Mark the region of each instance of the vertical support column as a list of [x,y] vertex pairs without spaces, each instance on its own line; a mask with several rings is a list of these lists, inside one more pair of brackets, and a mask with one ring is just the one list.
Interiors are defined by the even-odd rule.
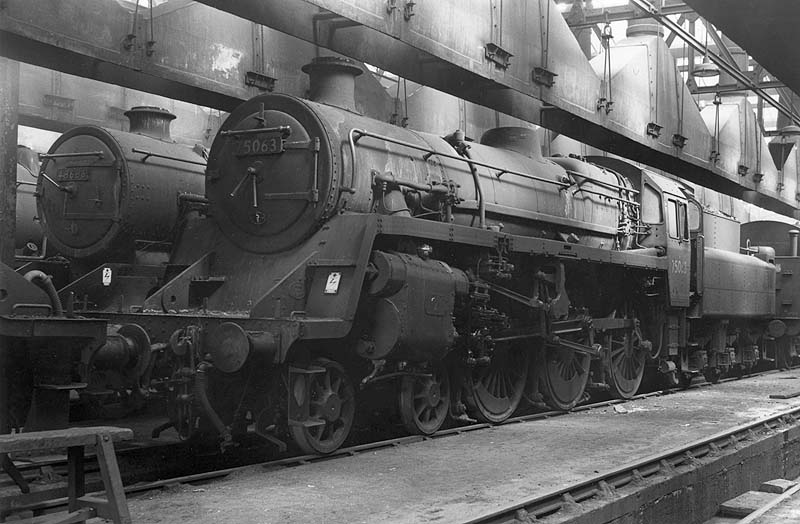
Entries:
[[[19,63],[0,56],[0,262],[13,266],[15,242],[16,198],[16,160],[19,87]],[[9,407],[6,375],[7,367],[7,341],[0,334],[0,434],[9,432]]]
[[[18,131],[19,75],[19,63],[15,61],[0,56],[0,261],[12,267],[14,259],[16,206],[16,166]],[[7,405],[3,401],[0,405]]]

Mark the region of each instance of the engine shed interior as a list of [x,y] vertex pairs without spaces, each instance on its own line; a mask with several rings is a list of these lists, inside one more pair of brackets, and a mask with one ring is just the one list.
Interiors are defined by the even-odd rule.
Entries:
[[[783,51],[755,40],[730,13],[753,13],[747,0],[723,3],[694,0],[438,0],[285,0],[280,2],[197,0],[6,0],[0,3],[0,392],[0,435],[60,430],[104,420],[126,428],[146,418],[148,441],[181,443],[228,457],[258,445],[271,457],[336,455],[376,433],[430,438],[472,424],[496,426],[533,413],[568,412],[601,402],[630,402],[652,392],[677,390],[791,368],[800,362],[800,115],[796,71],[770,56]],[[800,8],[767,1],[761,14],[782,36]],[[15,464],[0,452],[0,465],[10,472]],[[13,513],[0,502],[0,520]]]

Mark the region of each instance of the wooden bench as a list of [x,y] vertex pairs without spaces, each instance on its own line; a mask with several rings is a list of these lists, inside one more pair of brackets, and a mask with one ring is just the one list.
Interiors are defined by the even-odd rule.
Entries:
[[[133,433],[130,429],[105,426],[93,427],[79,427],[57,430],[0,435],[0,465],[19,487],[23,494],[14,498],[17,504],[53,499],[66,496],[68,500],[68,514],[56,514],[34,519],[36,523],[59,524],[69,524],[83,522],[92,517],[106,518],[118,524],[130,524],[131,520],[112,442],[133,439]],[[68,487],[32,493],[27,483],[8,456],[9,453],[49,450],[67,447],[68,467]],[[84,451],[85,446],[94,446],[106,495],[106,499],[85,496]]]

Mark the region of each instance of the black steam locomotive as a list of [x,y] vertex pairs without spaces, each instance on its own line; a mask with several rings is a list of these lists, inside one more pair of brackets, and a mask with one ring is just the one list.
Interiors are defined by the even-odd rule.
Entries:
[[[623,399],[635,395],[649,366],[677,383],[702,373],[714,381],[723,373],[747,370],[764,356],[764,345],[786,335],[786,322],[777,316],[775,250],[752,246],[740,255],[738,222],[703,209],[685,184],[614,159],[543,158],[533,132],[516,127],[490,130],[475,144],[458,132],[442,137],[401,128],[361,116],[354,106],[353,79],[362,70],[344,59],[322,57],[303,69],[311,75],[311,100],[268,93],[245,102],[229,116],[213,143],[206,172],[206,195],[183,197],[168,263],[103,263],[58,293],[81,313],[109,320],[124,340],[105,352],[96,371],[128,369],[143,392],[159,390],[169,396],[170,422],[183,437],[211,433],[226,443],[250,430],[280,444],[288,437],[305,452],[331,453],[345,441],[354,421],[357,391],[394,381],[401,422],[410,432],[432,434],[450,415],[497,423],[509,418],[524,398],[568,410],[584,399],[587,389],[604,389]],[[94,196],[72,205],[59,187],[40,181],[40,208],[48,234],[71,239],[67,212],[94,213]],[[113,171],[83,160],[71,183],[79,198],[114,182]],[[78,230],[86,250],[116,224],[111,216]],[[71,170],[66,156],[61,169]]]
[[[181,205],[203,196],[205,159],[201,151],[174,143],[168,131],[173,114],[155,107],[139,106],[125,112],[130,121],[130,132],[80,125],[63,134],[43,156],[21,146],[18,150],[18,194],[15,265],[18,278],[5,266],[0,269],[0,315],[6,318],[0,337],[9,348],[5,385],[12,394],[11,412],[0,417],[0,425],[46,429],[67,424],[70,391],[76,391],[91,404],[104,403],[103,398],[138,405],[147,392],[146,377],[150,353],[128,356],[120,349],[130,340],[146,340],[146,333],[134,326],[107,326],[105,321],[88,322],[75,318],[72,301],[60,303],[55,289],[103,262],[117,262],[132,266],[157,265],[168,259],[173,228]],[[36,326],[54,326],[43,331],[39,335]],[[99,324],[102,337],[96,333]]]

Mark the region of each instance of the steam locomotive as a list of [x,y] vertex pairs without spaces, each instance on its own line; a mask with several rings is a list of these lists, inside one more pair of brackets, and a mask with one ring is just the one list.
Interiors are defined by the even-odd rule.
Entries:
[[[129,340],[146,340],[141,328],[112,325],[106,330],[106,321],[89,322],[74,318],[73,301],[59,302],[54,286],[60,287],[101,263],[111,261],[130,265],[159,264],[168,260],[172,232],[181,204],[203,196],[205,158],[202,151],[173,143],[168,127],[175,116],[159,107],[139,106],[125,112],[130,121],[130,132],[80,125],[61,135],[46,154],[40,155],[22,146],[18,148],[17,185],[18,193],[15,265],[19,278],[3,266],[1,288],[11,296],[0,313],[8,316],[10,324],[54,325],[43,339],[33,335],[26,341],[22,335],[36,330],[13,328],[8,333],[11,360],[7,368],[15,371],[5,380],[15,397],[11,414],[0,418],[8,420],[11,426],[44,429],[67,424],[70,389],[91,404],[104,403],[108,399],[138,406],[147,392],[141,389],[151,354],[124,355]],[[43,349],[56,338],[63,351],[53,364],[38,355],[54,355]],[[96,335],[97,325],[102,325],[102,336]],[[47,290],[49,297],[35,288]],[[55,224],[47,221],[57,216]]]
[[[358,392],[393,381],[400,421],[412,433],[431,434],[451,416],[498,423],[512,415],[524,398],[566,411],[585,398],[587,389],[604,389],[623,399],[636,394],[648,366],[677,383],[702,373],[714,381],[723,373],[746,370],[763,357],[763,341],[784,337],[787,323],[777,313],[775,250],[757,245],[740,255],[738,222],[704,209],[683,183],[615,159],[543,158],[534,133],[522,128],[491,129],[476,144],[457,131],[444,137],[401,128],[361,116],[354,103],[354,77],[363,71],[347,60],[322,56],[303,68],[311,77],[310,100],[268,93],[246,101],[229,116],[213,142],[205,175],[205,195],[182,196],[176,223],[167,263],[103,263],[58,292],[82,314],[108,320],[122,339],[92,368],[98,372],[125,370],[126,384],[146,393],[157,389],[169,396],[170,423],[181,436],[214,435],[226,445],[250,430],[283,447],[288,437],[305,453],[330,453],[343,444],[353,426]],[[56,162],[69,179],[39,180],[39,209],[49,237],[79,240],[76,252],[89,249],[118,225],[105,188],[118,183],[103,144],[75,142],[68,155]],[[98,213],[106,213],[96,222],[77,223]]]

